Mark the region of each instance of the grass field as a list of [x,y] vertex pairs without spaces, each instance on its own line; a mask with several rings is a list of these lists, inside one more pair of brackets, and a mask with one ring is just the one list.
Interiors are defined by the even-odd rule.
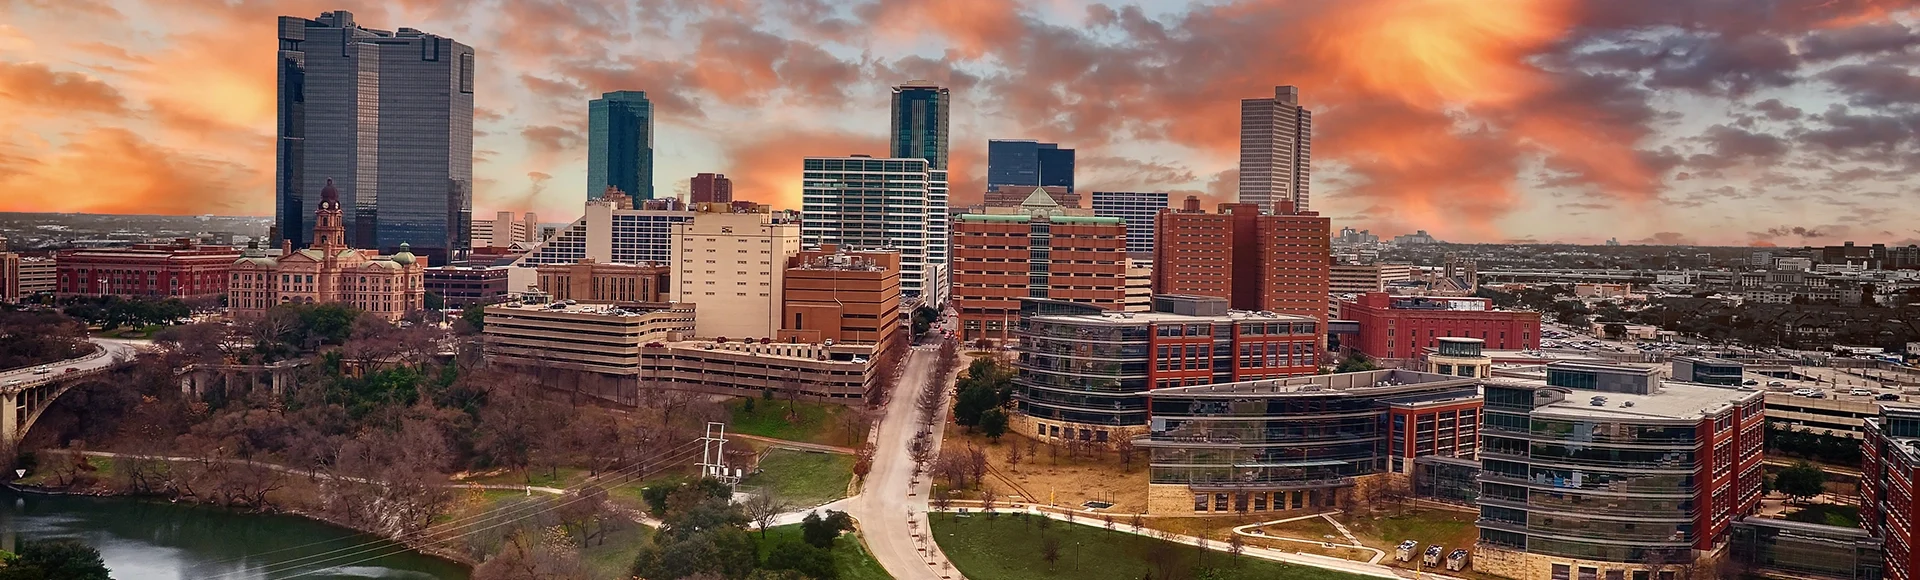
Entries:
[[582,550],[580,556],[590,578],[629,578],[633,561],[645,543],[650,541],[653,529],[637,524],[628,524],[621,529],[608,535],[603,542],[599,542]]
[[845,496],[851,478],[855,457],[845,455],[796,451],[785,449],[771,449],[762,459],[759,465],[760,472],[746,478],[741,484],[746,487],[760,487],[772,490],[778,498],[798,508],[820,505]]
[[[1207,572],[1211,580],[1358,580],[1361,576],[1246,557],[1235,559],[1223,552],[1206,552],[1203,556],[1198,548],[1131,534],[1055,521],[1043,532],[1037,517],[1026,520],[1018,516],[1003,516],[992,521],[982,516],[961,517],[950,514],[933,514],[932,527],[937,543],[960,572],[971,580],[1011,580],[1051,578],[1098,580],[1140,578],[1151,572],[1154,579],[1196,578]],[[1059,560],[1049,569],[1041,550],[1047,537],[1057,538],[1061,547]]]
[[[1420,542],[1422,546],[1438,544],[1449,550],[1460,548],[1471,548],[1478,539],[1478,531],[1474,524],[1476,514],[1439,509],[1419,510],[1409,509],[1404,512],[1375,515],[1359,513],[1336,516],[1368,546],[1388,551],[1390,556],[1398,542],[1411,539]],[[1413,564],[1400,563],[1390,557],[1379,562],[1384,565],[1413,568]]]
[[[832,552],[839,580],[891,580],[891,578],[865,548],[857,534],[849,533],[837,538]],[[758,532],[751,533],[759,548],[759,555],[763,560],[773,547],[787,541],[801,541],[802,533],[798,524],[769,528],[763,540]]]
[[1806,506],[1796,511],[1785,514],[1784,519],[1801,522],[1852,528],[1859,527],[1859,508],[1855,506],[1824,504],[1816,504]]
[[[731,432],[785,440],[839,446],[855,446],[866,436],[866,423],[862,421],[856,425],[843,424],[842,415],[856,411],[843,406],[817,402],[752,399],[752,408],[748,409],[748,398],[729,402],[731,418],[728,428]],[[790,404],[793,410],[791,419],[788,411]]]

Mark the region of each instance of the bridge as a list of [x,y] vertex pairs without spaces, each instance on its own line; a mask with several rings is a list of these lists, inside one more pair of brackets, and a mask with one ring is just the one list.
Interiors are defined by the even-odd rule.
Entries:
[[0,462],[11,463],[15,451],[32,425],[56,399],[85,378],[93,377],[130,364],[138,354],[140,342],[112,339],[95,338],[90,341],[97,347],[95,352],[82,357],[0,372],[0,445],[7,454]]

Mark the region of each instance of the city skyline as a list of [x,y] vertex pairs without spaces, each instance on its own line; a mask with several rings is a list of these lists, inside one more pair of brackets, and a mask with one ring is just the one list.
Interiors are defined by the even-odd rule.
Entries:
[[1915,12],[1901,3],[1867,0],[1787,0],[1760,11],[1701,10],[1701,2],[1654,5],[1564,0],[1543,2],[1241,2],[1210,6],[992,2],[962,7],[927,2],[827,3],[812,11],[770,5],[729,14],[701,7],[616,9],[589,4],[553,11],[536,2],[471,12],[431,1],[380,7],[315,2],[270,7],[209,5],[159,32],[140,25],[177,7],[131,1],[8,6],[0,31],[0,102],[19,112],[0,147],[1,211],[267,215],[274,210],[274,18],[343,9],[378,28],[408,26],[458,39],[477,50],[473,209],[572,214],[586,180],[586,99],[612,89],[647,90],[658,112],[656,195],[684,194],[688,174],[719,171],[735,179],[739,197],[797,208],[800,158],[808,155],[887,154],[887,87],[921,78],[952,89],[951,179],[958,204],[983,191],[987,139],[1032,138],[1079,150],[1080,190],[1157,191],[1203,196],[1209,205],[1235,199],[1238,103],[1292,84],[1316,118],[1313,208],[1337,224],[1393,235],[1424,229],[1448,240],[1815,245],[1853,239],[1905,244],[1919,237],[1910,201],[1920,142],[1913,135]]

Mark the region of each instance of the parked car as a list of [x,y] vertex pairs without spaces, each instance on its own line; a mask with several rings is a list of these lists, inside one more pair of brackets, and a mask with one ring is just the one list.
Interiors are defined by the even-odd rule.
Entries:
[[1802,389],[1797,389],[1791,392],[1795,396],[1810,396],[1814,391],[1813,389],[1801,388]]
[[1757,380],[1749,379],[1742,382],[1743,386],[1756,386],[1760,383]]
[[1887,401],[1896,401],[1901,400],[1901,396],[1897,394],[1888,393],[1884,393],[1875,397],[1876,400]]
[[1849,391],[1849,395],[1862,396],[1871,396],[1875,394],[1875,392],[1867,389],[1859,388],[1854,388]]
[[40,366],[42,367],[37,367],[33,370],[33,374],[40,375],[44,374],[48,374],[52,372],[50,368],[45,366]]
[[1774,387],[1781,387],[1786,386],[1786,382],[1778,380],[1768,381],[1767,386]]
[[22,384],[23,381],[19,379],[14,379],[7,382],[5,386],[14,386]]
[[1823,399],[1827,398],[1826,391],[1816,390],[1811,393],[1812,394],[1806,395],[1810,398],[1819,399]]

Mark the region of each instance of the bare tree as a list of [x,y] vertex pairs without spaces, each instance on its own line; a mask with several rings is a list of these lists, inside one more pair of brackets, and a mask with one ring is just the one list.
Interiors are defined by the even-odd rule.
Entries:
[[771,488],[763,488],[760,492],[754,495],[745,503],[744,507],[748,516],[759,528],[761,537],[765,539],[767,530],[778,516],[790,507],[787,503],[779,498]]
[[977,447],[969,446],[965,456],[967,469],[973,481],[977,484],[982,484],[988,471],[988,459],[985,451]]
[[1196,536],[1195,545],[1197,549],[1198,565],[1203,568],[1206,557],[1210,549],[1210,540],[1203,532]]
[[1112,444],[1113,449],[1118,453],[1122,462],[1123,468],[1130,471],[1133,461],[1138,449],[1133,441],[1137,434],[1137,430],[1129,428],[1115,430],[1113,435]]
[[1111,513],[1103,513],[1101,516],[1105,528],[1110,531],[1115,530],[1115,520]]
[[1244,538],[1236,532],[1231,532],[1228,541],[1228,552],[1231,557],[1231,565],[1237,568],[1241,565],[1240,557],[1244,552],[1246,547]]
[[1017,466],[1023,458],[1022,447],[1018,441],[1016,441],[1008,446],[1008,456],[1007,463],[1010,471],[1017,471]]
[[1132,514],[1129,521],[1130,526],[1137,532],[1143,530],[1144,524],[1144,514],[1137,512]]
[[950,510],[952,506],[952,496],[946,489],[940,489],[934,491],[931,497],[931,504],[937,511],[946,512]]
[[1053,570],[1055,565],[1061,556],[1061,541],[1056,537],[1049,536],[1042,539],[1041,552],[1042,559],[1048,563],[1049,571]]
[[986,515],[990,523],[997,517],[997,512],[995,512],[996,502],[999,496],[997,491],[993,486],[982,483],[980,488],[979,495],[982,510]]
[[1166,541],[1145,540],[1142,552],[1144,558],[1153,572],[1152,577],[1167,580],[1175,578],[1180,560],[1176,545]]

